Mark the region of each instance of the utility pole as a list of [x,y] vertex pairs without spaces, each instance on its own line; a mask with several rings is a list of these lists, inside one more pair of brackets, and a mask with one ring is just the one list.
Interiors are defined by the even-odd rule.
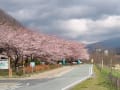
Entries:
[[111,72],[112,74],[112,59],[111,57],[110,64]]
[[101,67],[103,70],[104,61],[103,60],[103,56],[102,58]]

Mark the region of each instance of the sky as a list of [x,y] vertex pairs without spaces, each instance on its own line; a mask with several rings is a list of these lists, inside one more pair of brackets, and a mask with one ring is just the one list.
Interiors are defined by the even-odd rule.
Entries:
[[75,40],[88,44],[112,38],[119,37],[120,35],[120,0],[0,0],[0,8],[4,10],[21,22],[26,26],[44,33],[46,33],[50,35],[55,35],[66,39]]

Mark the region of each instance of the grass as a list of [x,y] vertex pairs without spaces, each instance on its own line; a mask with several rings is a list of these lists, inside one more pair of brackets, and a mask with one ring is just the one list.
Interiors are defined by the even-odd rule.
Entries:
[[118,70],[116,70],[112,69],[112,75],[116,77],[119,77],[120,79],[120,71]]
[[101,71],[101,72],[98,70],[96,66],[94,66],[94,70],[95,74],[93,77],[88,79],[89,80],[84,81],[81,83],[72,88],[71,90],[115,90],[110,84],[110,83],[107,77],[108,73],[104,72],[106,71]]
[[0,76],[7,76],[8,74],[8,70],[0,70]]
[[[116,70],[112,69],[112,75],[116,77],[119,77],[120,79],[120,71],[118,70]],[[104,66],[104,70],[103,68],[102,72],[106,72],[108,75],[111,71],[110,67],[108,67]]]

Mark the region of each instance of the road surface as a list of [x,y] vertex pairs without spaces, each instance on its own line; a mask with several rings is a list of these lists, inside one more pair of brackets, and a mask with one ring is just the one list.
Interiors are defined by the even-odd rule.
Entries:
[[[12,86],[14,87],[10,89],[9,87],[6,89],[0,89],[1,90],[67,90],[76,84],[88,78],[92,75],[92,65],[84,64],[82,65],[76,66],[74,69],[67,73],[59,77],[48,79],[36,79],[28,80],[16,81],[16,80],[11,82],[14,84],[12,85],[16,84],[16,86]],[[1,80],[0,82],[2,82]]]

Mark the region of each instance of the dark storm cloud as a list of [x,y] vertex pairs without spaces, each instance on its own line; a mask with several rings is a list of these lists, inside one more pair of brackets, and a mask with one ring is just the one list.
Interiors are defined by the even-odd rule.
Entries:
[[[97,39],[97,41],[106,39],[109,38],[114,37],[119,35],[120,29],[119,25],[120,23],[120,4],[119,6],[120,1],[118,0],[1,0],[0,3],[0,8],[4,9],[6,11],[14,17],[20,21],[24,24],[29,27],[36,28],[40,29],[41,31],[49,34],[55,34],[61,37],[63,37],[69,39],[87,42],[92,42],[96,41],[94,38],[95,36]],[[115,33],[112,35],[113,31]],[[106,25],[109,24],[111,25]],[[93,33],[90,32],[92,31]],[[105,26],[104,24],[105,22]]]

